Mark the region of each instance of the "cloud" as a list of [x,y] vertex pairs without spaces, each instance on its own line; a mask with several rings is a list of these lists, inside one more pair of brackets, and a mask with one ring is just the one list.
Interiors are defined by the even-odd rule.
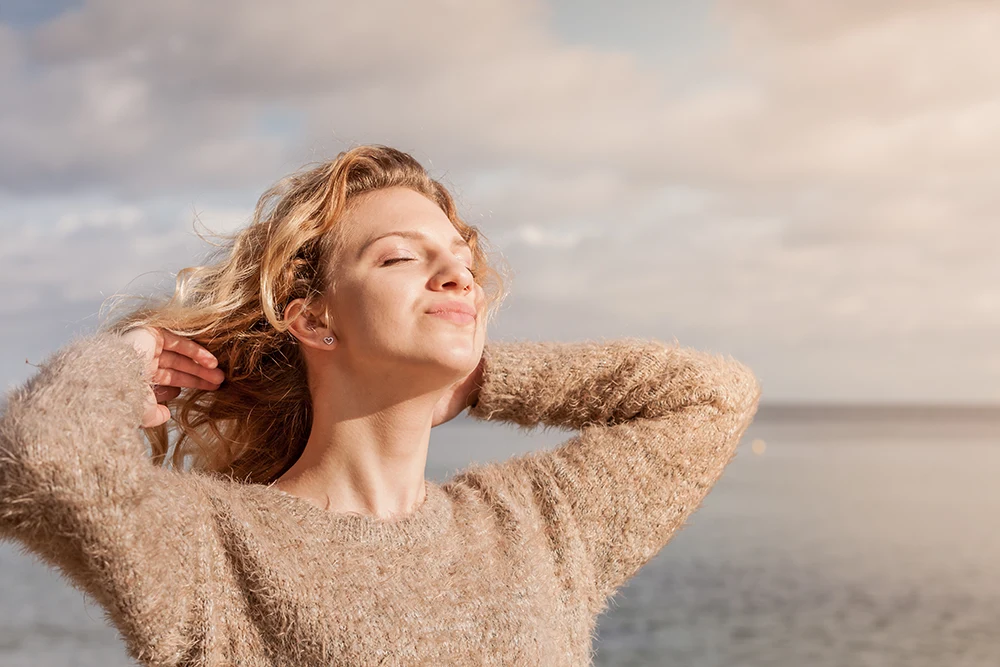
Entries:
[[[713,50],[683,40],[669,67],[637,57],[622,34],[618,51],[570,43],[552,29],[557,19],[537,2],[374,2],[340,6],[297,0],[277,9],[267,3],[120,3],[104,0],[86,3],[34,28],[0,27],[0,80],[11,93],[0,115],[0,192],[0,223],[10,228],[0,279],[6,285],[29,273],[37,286],[8,299],[8,308],[28,308],[64,289],[67,299],[94,298],[153,266],[177,271],[198,249],[189,224],[195,214],[222,232],[245,223],[257,192],[309,159],[326,159],[352,143],[379,142],[409,150],[455,190],[467,219],[500,245],[517,272],[509,330],[565,331],[559,313],[582,317],[579,332],[615,327],[668,337],[678,332],[765,360],[790,396],[803,388],[793,369],[810,365],[814,391],[846,395],[867,362],[880,392],[911,392],[913,379],[893,381],[894,364],[920,364],[951,340],[950,354],[982,396],[1000,381],[995,359],[974,365],[960,350],[984,350],[1000,328],[996,164],[1000,138],[1000,60],[994,56],[1000,9],[982,2],[833,3],[804,7],[788,1],[718,2],[702,30]],[[20,211],[56,193],[63,205],[31,218]],[[964,392],[957,374],[940,384]],[[45,242],[39,229],[63,234]]]
[[[448,2],[412,4],[379,2],[344,6],[299,1],[275,11],[272,5],[245,3],[139,5],[125,12],[113,2],[90,2],[22,36],[22,75],[15,80],[16,104],[0,127],[0,150],[20,156],[19,170],[0,171],[0,186],[18,189],[53,187],[103,187],[125,192],[204,184],[223,188],[256,177],[320,146],[374,140],[400,144],[451,165],[479,167],[528,162],[563,169],[569,161],[622,168],[644,153],[646,160],[659,156],[658,119],[663,103],[659,80],[628,55],[569,46],[548,33],[543,9],[534,2],[488,2],[463,6]],[[261,105],[301,114],[301,137],[286,143],[256,133]]]
[[560,231],[549,229],[544,229],[531,225],[524,225],[513,230],[512,237],[518,242],[537,247],[547,247],[563,249],[572,248],[578,245],[585,236],[580,231],[572,229]]
[[216,235],[222,235],[231,234],[248,225],[254,212],[249,208],[242,208],[234,206],[195,206],[191,216],[186,210],[181,216],[179,222],[186,225],[192,219],[196,222],[197,228],[208,234],[210,238]]
[[153,227],[141,210],[131,206],[116,208],[66,212],[53,221],[6,222],[5,244],[0,252],[0,284],[19,286],[16,299],[7,298],[0,303],[0,314],[14,315],[30,309],[43,309],[54,294],[64,302],[93,301],[125,288],[136,276],[148,272],[172,257],[183,245],[181,235],[175,230]]
[[80,212],[74,211],[63,214],[56,222],[54,229],[54,237],[58,239],[75,234],[85,229],[104,229],[109,228],[123,232],[127,232],[135,227],[143,218],[143,213],[137,206],[121,206],[113,209],[102,209]]

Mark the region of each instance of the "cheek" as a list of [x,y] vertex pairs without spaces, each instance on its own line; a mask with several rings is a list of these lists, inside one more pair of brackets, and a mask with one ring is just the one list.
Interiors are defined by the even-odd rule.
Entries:
[[371,281],[359,286],[354,303],[357,317],[371,327],[384,328],[389,327],[394,329],[408,325],[407,318],[407,305],[414,302],[408,285],[393,281],[381,280],[377,282]]
[[477,324],[476,331],[476,346],[480,351],[484,347],[487,337],[487,327],[485,313]]

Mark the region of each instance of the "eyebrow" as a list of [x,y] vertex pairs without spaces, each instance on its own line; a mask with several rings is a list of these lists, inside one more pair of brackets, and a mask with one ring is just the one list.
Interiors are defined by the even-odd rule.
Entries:
[[[407,230],[400,230],[386,233],[370,239],[363,244],[358,254],[358,258],[362,257],[369,247],[376,242],[384,238],[391,236],[396,236],[418,240],[426,240],[430,237],[422,232]],[[463,246],[471,250],[471,246],[465,240],[460,237],[454,237],[450,245],[452,249]]]

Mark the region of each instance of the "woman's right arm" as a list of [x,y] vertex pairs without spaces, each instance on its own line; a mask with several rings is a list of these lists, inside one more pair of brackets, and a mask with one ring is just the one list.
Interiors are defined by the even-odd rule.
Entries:
[[0,537],[20,541],[25,547],[59,569],[106,608],[137,656],[180,656],[192,643],[186,628],[199,627],[198,617],[204,612],[196,594],[200,582],[219,576],[224,563],[219,554],[204,478],[154,467],[146,454],[139,428],[150,391],[149,360],[118,334],[103,333],[71,343],[49,358],[33,378],[9,394],[0,421]]

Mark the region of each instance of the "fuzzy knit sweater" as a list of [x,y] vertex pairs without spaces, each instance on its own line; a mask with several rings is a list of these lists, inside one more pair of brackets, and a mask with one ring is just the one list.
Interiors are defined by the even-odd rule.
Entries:
[[483,389],[469,414],[478,419],[573,428],[576,433],[556,448],[468,468],[442,485],[427,481],[425,501],[412,513],[392,520],[326,511],[274,488],[156,467],[148,459],[139,426],[147,380],[142,359],[118,336],[102,333],[77,339],[49,358],[31,380],[10,393],[0,424],[0,537],[16,540],[60,571],[104,608],[133,658],[146,665],[307,665],[328,666],[453,665],[582,666],[591,664],[595,625],[611,596],[682,527],[723,472],[756,410],[761,389],[751,371],[735,360],[669,344],[630,338],[597,343],[487,342]]

